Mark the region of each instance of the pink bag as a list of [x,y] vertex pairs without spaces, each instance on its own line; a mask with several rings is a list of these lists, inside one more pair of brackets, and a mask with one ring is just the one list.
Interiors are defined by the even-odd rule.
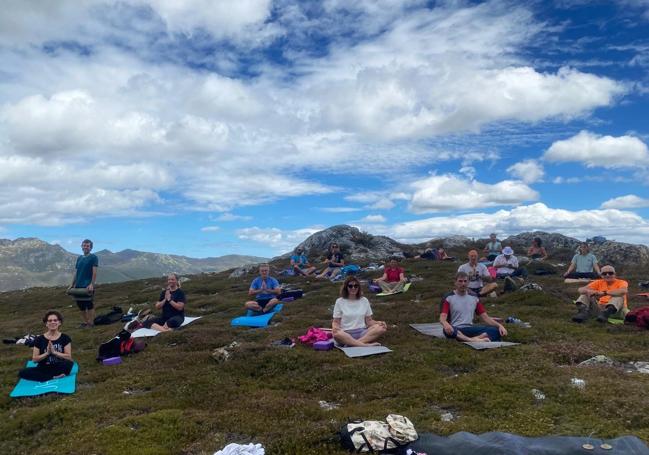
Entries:
[[487,268],[492,278],[492,279],[496,279],[497,275],[497,269],[494,267],[492,266]]
[[320,328],[310,327],[307,331],[305,335],[297,337],[301,343],[311,345],[319,341],[326,341],[332,338],[332,334],[330,331],[326,331]]

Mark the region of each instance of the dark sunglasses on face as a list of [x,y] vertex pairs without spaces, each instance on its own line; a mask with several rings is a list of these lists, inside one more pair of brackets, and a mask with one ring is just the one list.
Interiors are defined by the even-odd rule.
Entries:
[[359,288],[359,285],[357,284],[348,284],[347,287],[351,289],[354,288]]
[[608,272],[602,272],[601,275],[604,276],[611,276],[615,275],[615,272],[610,272],[606,271]]

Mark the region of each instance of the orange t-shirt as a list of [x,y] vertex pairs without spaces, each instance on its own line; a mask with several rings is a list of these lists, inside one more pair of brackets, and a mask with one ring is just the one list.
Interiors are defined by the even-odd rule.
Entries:
[[[617,279],[610,284],[606,280],[602,279],[598,279],[588,284],[588,288],[601,292],[605,291],[609,291],[622,288],[628,288],[628,283],[623,280]],[[601,305],[605,305],[610,301],[611,297],[610,295],[601,296],[598,303]],[[624,306],[627,307],[627,297],[625,293],[624,298]]]

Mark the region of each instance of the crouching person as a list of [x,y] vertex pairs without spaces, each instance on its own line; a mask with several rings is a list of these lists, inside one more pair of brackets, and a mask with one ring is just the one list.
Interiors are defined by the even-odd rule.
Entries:
[[597,321],[602,322],[607,322],[609,317],[614,315],[620,311],[625,312],[627,303],[628,283],[625,281],[617,278],[615,270],[612,266],[608,265],[601,268],[601,274],[602,278],[594,281],[585,286],[578,289],[580,296],[575,302],[577,306],[577,313],[571,320],[580,323],[585,321],[592,315],[597,315]]
[[367,298],[362,295],[360,283],[356,277],[348,276],[341,287],[340,296],[336,301],[334,306],[332,328],[335,342],[340,345],[361,347],[366,346],[377,346],[381,344],[375,341],[385,334],[387,327],[385,322],[373,320],[371,307]]
[[[469,342],[501,341],[501,337],[508,335],[504,326],[488,316],[487,312],[477,296],[468,293],[469,276],[464,272],[457,272],[455,283],[455,290],[446,296],[442,304],[440,319],[445,335],[449,338],[455,338],[460,341]],[[474,315],[478,315],[486,326],[477,326],[473,324]]]

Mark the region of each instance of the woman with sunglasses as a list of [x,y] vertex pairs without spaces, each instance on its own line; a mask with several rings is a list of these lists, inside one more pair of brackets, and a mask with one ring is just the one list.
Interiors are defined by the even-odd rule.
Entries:
[[340,296],[336,301],[333,312],[333,319],[332,326],[334,339],[337,344],[342,345],[361,347],[366,346],[376,346],[381,344],[376,342],[387,330],[385,322],[372,320],[372,311],[368,299],[363,296],[359,281],[355,276],[348,276],[341,287]]
[[26,368],[19,372],[19,377],[29,380],[43,382],[53,379],[63,377],[69,374],[73,366],[71,350],[71,340],[69,336],[60,332],[60,328],[63,321],[62,315],[57,311],[50,310],[44,316],[43,321],[46,326],[47,330],[44,334],[37,337],[33,348],[32,361],[38,364],[36,367]]

